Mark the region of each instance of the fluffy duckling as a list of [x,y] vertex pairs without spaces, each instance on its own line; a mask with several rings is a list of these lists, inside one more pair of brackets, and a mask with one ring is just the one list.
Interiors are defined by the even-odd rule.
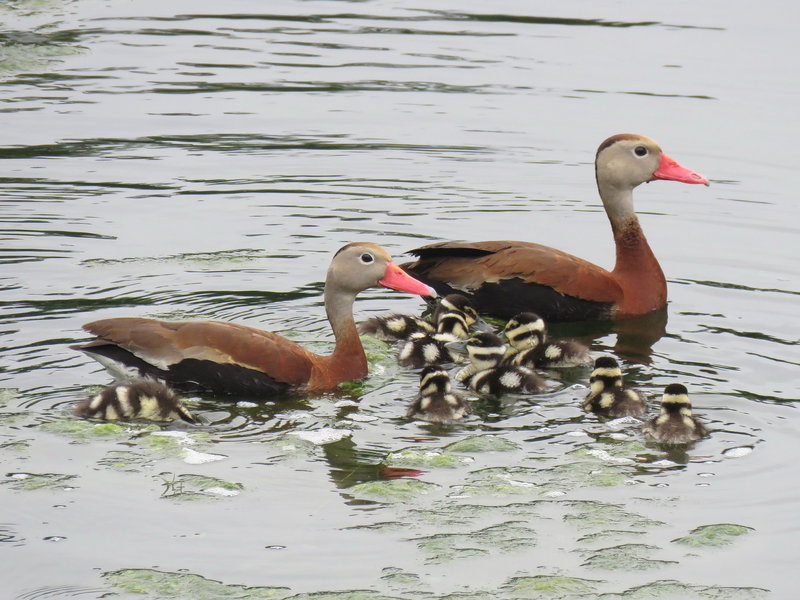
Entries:
[[171,421],[179,418],[189,423],[196,423],[196,420],[180,401],[171,388],[154,380],[147,379],[132,383],[111,386],[106,388],[96,395],[77,404],[73,411],[79,417],[107,420],[145,419],[155,421]]
[[461,359],[458,354],[447,347],[448,343],[466,339],[469,335],[469,315],[455,308],[439,312],[436,324],[436,333],[413,333],[401,347],[399,355],[399,361],[400,365],[413,368],[418,368],[443,362],[457,362]]
[[637,390],[624,387],[621,370],[616,360],[612,357],[604,356],[598,358],[595,362],[593,371],[590,377],[590,391],[583,404],[584,410],[594,412],[599,415],[614,418],[628,416],[639,417],[643,415],[646,407],[644,396]]
[[[465,318],[468,328],[479,320],[478,314],[467,297],[459,294],[451,294],[440,299],[436,302],[431,321],[413,315],[393,314],[387,316],[373,317],[357,324],[357,328],[360,335],[368,335],[386,341],[403,341],[409,339],[415,333],[431,334],[437,332],[437,324],[440,324],[439,333],[462,327],[461,322],[451,323],[439,323],[447,313],[456,312]],[[467,338],[469,333],[460,331],[460,337]]]
[[[481,321],[479,316],[471,301],[466,296],[459,294],[448,294],[440,299],[433,312],[432,319],[434,323],[439,324],[446,313],[457,313],[463,315],[466,321],[468,328]],[[465,339],[470,335],[465,332],[461,337]]]
[[511,364],[535,368],[569,367],[590,364],[591,358],[587,347],[577,342],[567,340],[561,341],[548,340],[545,322],[536,313],[524,312],[518,314],[508,321],[504,329],[504,333],[510,344],[505,360]]
[[409,407],[407,417],[439,423],[443,423],[458,420],[471,413],[471,408],[467,400],[457,394],[453,393],[449,375],[440,365],[425,367],[420,374],[420,391],[419,398]]
[[708,430],[692,413],[691,404],[686,387],[681,384],[670,384],[665,388],[661,403],[661,409],[659,415],[645,423],[643,430],[646,437],[654,442],[673,444],[682,444],[692,442],[708,435]]
[[399,341],[408,339],[413,333],[435,333],[435,328],[433,324],[420,317],[410,315],[396,314],[382,317],[373,317],[361,322],[357,325],[358,333],[362,335],[369,335],[381,340],[388,341]]
[[543,391],[545,384],[541,377],[527,367],[501,364],[506,352],[506,347],[499,336],[490,332],[480,332],[466,341],[466,350],[470,360],[470,364],[459,372],[455,377],[465,385],[479,393],[497,395],[504,393],[537,393]]

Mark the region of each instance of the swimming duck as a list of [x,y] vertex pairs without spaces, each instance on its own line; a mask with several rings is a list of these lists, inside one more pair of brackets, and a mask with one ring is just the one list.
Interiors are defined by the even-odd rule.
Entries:
[[98,337],[93,341],[73,347],[86,353],[117,374],[162,380],[179,389],[262,396],[278,394],[294,389],[312,393],[331,391],[342,382],[365,377],[368,372],[366,358],[353,317],[353,305],[357,294],[370,287],[380,286],[420,295],[436,295],[432,289],[409,276],[394,263],[386,250],[373,243],[355,242],[340,248],[333,257],[328,270],[324,291],[326,312],[336,340],[333,353],[327,356],[315,354],[292,341],[276,334],[229,322],[213,321],[173,322],[142,318],[115,318],[99,320],[84,325],[84,329]]
[[596,359],[593,372],[590,377],[590,391],[583,404],[584,410],[594,412],[599,415],[614,418],[628,416],[639,417],[644,414],[646,406],[644,397],[638,390],[624,387],[621,370],[616,360],[611,357],[603,356]]
[[573,320],[598,320],[645,314],[665,306],[667,299],[666,281],[661,268],[643,233],[633,207],[633,189],[642,183],[662,179],[694,184],[709,184],[705,177],[682,166],[662,152],[656,142],[644,136],[632,134],[617,134],[603,141],[597,150],[595,164],[597,187],[612,229],[616,250],[616,266],[610,271],[561,251],[535,243],[515,241],[443,242],[428,245],[409,251],[419,259],[401,266],[409,273],[433,286],[443,295],[456,290],[470,297],[479,313],[508,318],[520,312],[532,309],[549,322]]
[[196,423],[196,420],[176,396],[173,390],[163,384],[153,380],[146,379],[137,382],[107,387],[96,395],[77,404],[74,409],[75,414],[80,417],[110,420],[144,419],[154,421],[171,421],[179,418],[189,423]]
[[396,341],[405,340],[415,333],[435,333],[435,328],[432,323],[420,317],[401,314],[394,314],[387,316],[373,317],[357,324],[359,335],[368,335],[384,341]]
[[585,365],[591,363],[591,358],[587,347],[575,341],[565,340],[556,341],[547,339],[546,324],[536,313],[524,312],[517,315],[508,321],[504,329],[504,333],[509,342],[510,347],[505,360],[511,364],[533,368],[543,368],[566,367]]
[[541,377],[527,367],[501,364],[506,352],[506,347],[499,336],[490,332],[479,332],[466,341],[466,350],[471,363],[457,373],[456,379],[468,387],[479,393],[497,395],[504,393],[538,393],[544,390],[545,384]]
[[[396,314],[385,316],[373,317],[357,324],[359,335],[369,335],[385,341],[398,341],[407,340],[412,334],[419,333],[427,334],[436,332],[438,322],[440,332],[450,331],[454,327],[461,327],[460,323],[449,324],[440,322],[443,315],[449,312],[457,312],[466,319],[467,328],[480,321],[477,312],[465,296],[458,294],[450,294],[434,301],[435,305],[430,322],[424,318],[412,315]],[[458,335],[465,338],[469,335],[465,332]]]
[[439,365],[426,366],[420,373],[420,392],[419,397],[410,407],[407,414],[409,418],[419,419],[432,422],[443,423],[460,419],[472,412],[469,402],[459,395],[453,392],[448,372]]
[[[476,309],[468,298],[461,294],[448,294],[440,299],[436,304],[432,318],[433,322],[439,324],[446,313],[454,313],[463,315],[469,329],[481,321]],[[466,332],[461,334],[464,340],[470,335]]]
[[681,384],[670,384],[665,388],[661,403],[660,415],[646,422],[643,429],[646,438],[660,443],[679,444],[692,442],[708,435],[708,431],[698,418],[693,415],[687,388]]

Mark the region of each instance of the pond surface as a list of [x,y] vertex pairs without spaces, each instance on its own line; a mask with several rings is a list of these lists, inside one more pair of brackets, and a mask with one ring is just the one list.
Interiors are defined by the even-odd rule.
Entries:
[[[796,5],[786,2],[767,20],[741,0],[725,3],[578,2],[537,6],[528,2],[402,2],[14,0],[0,5],[0,218],[2,222],[0,413],[0,571],[6,598],[302,598],[786,598],[795,596],[799,522],[797,482],[798,318],[797,97]],[[475,414],[462,424],[444,427],[406,420],[405,410],[417,392],[417,373],[397,367],[391,346],[370,342],[371,376],[330,395],[257,403],[205,396],[186,399],[205,425],[96,424],[71,417],[70,406],[111,381],[98,364],[70,349],[87,321],[116,315],[231,320],[282,333],[325,352],[333,344],[320,297],[328,261],[337,248],[355,239],[379,242],[397,256],[423,243],[449,239],[538,240],[610,267],[614,248],[593,180],[594,149],[608,135],[628,131],[651,135],[676,160],[710,178],[711,188],[658,182],[635,191],[641,222],[669,280],[668,322],[609,327],[576,324],[552,330],[621,357],[628,378],[655,400],[668,382],[684,382],[713,435],[690,448],[669,451],[644,445],[635,422],[604,423],[580,410],[589,370],[550,373],[551,393],[540,396],[475,399]],[[375,288],[360,295],[356,318],[422,309],[418,298]]]

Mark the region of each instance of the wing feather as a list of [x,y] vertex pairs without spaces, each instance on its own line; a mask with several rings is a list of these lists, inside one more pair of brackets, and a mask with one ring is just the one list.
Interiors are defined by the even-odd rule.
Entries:
[[538,283],[552,288],[560,293],[585,300],[600,302],[619,302],[622,298],[622,289],[610,272],[587,261],[561,251],[535,243],[515,241],[488,241],[484,242],[444,242],[428,245],[408,252],[418,257],[416,262],[402,265],[410,271],[432,280],[443,281],[458,289],[475,290],[485,283],[496,283],[506,279],[518,278],[530,283]]
[[225,364],[233,364],[260,371],[279,381],[292,385],[301,385],[309,381],[312,367],[311,353],[292,341],[276,334],[232,323],[216,321],[199,321],[171,322],[140,318],[111,318],[92,322],[84,325],[84,329],[102,339],[122,347],[141,359],[159,368],[166,370],[185,359],[196,359]]

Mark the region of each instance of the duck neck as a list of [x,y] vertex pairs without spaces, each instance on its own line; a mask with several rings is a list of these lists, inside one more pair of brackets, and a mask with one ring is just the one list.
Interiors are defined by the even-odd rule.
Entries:
[[618,304],[618,314],[641,314],[663,307],[666,303],[666,281],[662,270],[645,237],[633,208],[632,189],[618,187],[598,182],[598,188],[612,228],[616,249],[616,262],[612,274],[622,288],[624,298]]
[[353,316],[354,294],[338,290],[330,285],[326,285],[325,296],[325,302],[326,312],[336,341],[334,352],[326,357],[322,357],[320,377],[333,387],[342,382],[365,377],[368,372],[366,356],[358,334]]

